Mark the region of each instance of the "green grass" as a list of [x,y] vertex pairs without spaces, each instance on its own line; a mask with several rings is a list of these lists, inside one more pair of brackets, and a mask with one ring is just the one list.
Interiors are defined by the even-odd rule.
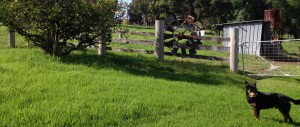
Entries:
[[[6,27],[2,26],[0,26],[0,47],[3,47],[7,48],[9,47],[8,43],[9,41],[8,34],[9,36],[8,29]],[[16,47],[23,48],[28,46],[28,44],[26,40],[16,33],[15,37],[16,36],[15,40],[16,38]]]
[[[277,110],[268,110],[262,111],[262,117],[260,121],[256,121],[252,115],[250,106],[246,102],[244,94],[243,80],[254,80],[229,72],[228,65],[220,62],[207,62],[200,60],[166,58],[166,62],[162,63],[158,63],[153,56],[148,55],[120,53],[115,53],[109,52],[108,56],[104,58],[98,58],[95,51],[89,51],[85,54],[79,53],[75,53],[68,57],[64,58],[52,58],[41,53],[42,51],[35,49],[2,49],[0,52],[0,70],[1,74],[0,85],[0,119],[3,126],[43,126],[47,125],[52,126],[290,126],[287,124],[281,123],[282,117]],[[268,91],[276,91],[284,93],[293,97],[298,97],[299,79],[289,78],[280,79],[276,78],[271,78],[258,81],[258,86],[261,90]],[[299,121],[297,106],[293,106],[291,114],[295,121]]]
[[292,41],[288,42],[282,43],[283,50],[284,49],[288,51],[288,53],[292,53],[295,54],[300,55],[300,41]]
[[[0,44],[4,46],[0,48],[0,126],[126,126],[130,127],[135,126],[158,126],[165,127],[184,126],[188,127],[201,126],[226,126],[230,127],[235,126],[270,126],[274,127],[293,126],[288,124],[283,123],[281,114],[275,109],[265,110],[261,111],[261,119],[258,121],[254,118],[250,107],[247,103],[245,97],[244,80],[254,81],[254,79],[230,72],[228,67],[228,63],[198,59],[190,59],[165,56],[165,62],[158,62],[153,55],[149,55],[129,53],[108,52],[107,57],[98,57],[96,50],[89,50],[85,53],[79,52],[74,52],[69,57],[55,58],[51,57],[45,54],[39,49],[18,48],[14,49],[10,49],[5,46],[5,41],[0,40]],[[266,78],[257,80],[258,88],[263,91],[274,91],[283,93],[299,100],[299,78]],[[299,116],[300,112],[300,107],[292,105],[291,115],[298,126],[300,122]]]

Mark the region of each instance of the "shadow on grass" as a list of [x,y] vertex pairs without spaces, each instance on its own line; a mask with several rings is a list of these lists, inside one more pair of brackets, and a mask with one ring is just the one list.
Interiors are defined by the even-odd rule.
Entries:
[[288,124],[295,126],[300,126],[300,123],[298,122],[293,121],[295,122],[293,123],[286,123],[283,119],[269,118],[265,118],[271,120],[272,120],[281,124],[285,123]]
[[142,76],[153,77],[153,78],[169,80],[174,81],[180,81],[199,84],[216,85],[221,85],[225,82],[235,84],[241,83],[244,80],[236,77],[239,76],[230,72],[227,66],[223,65],[215,66],[217,65],[209,65],[205,64],[180,61],[172,60],[167,60],[164,62],[158,62],[152,57],[147,59],[147,56],[139,55],[131,55],[111,53],[104,57],[100,57],[96,55],[92,55],[87,53],[88,54],[73,54],[70,56],[61,58],[61,62],[69,64],[78,64],[83,65],[97,69],[108,68],[125,72],[133,75]]

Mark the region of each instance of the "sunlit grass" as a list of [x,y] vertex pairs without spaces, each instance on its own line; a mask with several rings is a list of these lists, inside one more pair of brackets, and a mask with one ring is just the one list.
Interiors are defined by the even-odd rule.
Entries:
[[[0,56],[0,126],[122,126],[159,126],[163,127],[170,126],[184,126],[188,127],[201,126],[266,126],[279,127],[292,125],[283,123],[283,118],[277,109],[263,110],[259,122],[254,118],[250,107],[247,103],[245,98],[244,79],[254,83],[255,79],[230,72],[228,62],[213,61],[209,60],[184,58],[169,56],[165,56],[165,62],[157,62],[155,56],[135,53],[108,52],[107,56],[99,57],[96,50],[88,50],[84,52],[73,52],[70,56],[58,58],[44,54],[42,50],[34,48],[22,48],[10,49],[6,47],[6,41],[1,39]],[[300,98],[298,93],[300,78],[268,78],[257,80],[258,89],[267,92],[281,92],[296,99]],[[295,122],[299,124],[300,107],[292,105],[291,115]],[[226,53],[199,51],[199,54],[207,55],[228,56]],[[150,49],[152,46],[144,46]],[[114,46],[119,44],[111,44]]]

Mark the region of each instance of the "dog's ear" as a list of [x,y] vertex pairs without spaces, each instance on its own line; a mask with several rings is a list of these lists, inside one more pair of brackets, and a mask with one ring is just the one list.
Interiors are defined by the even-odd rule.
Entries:
[[244,82],[245,86],[251,85],[245,80]]
[[256,83],[255,81],[252,85],[256,88]]
[[244,84],[246,88],[247,89],[248,89],[250,84],[246,81],[245,80]]

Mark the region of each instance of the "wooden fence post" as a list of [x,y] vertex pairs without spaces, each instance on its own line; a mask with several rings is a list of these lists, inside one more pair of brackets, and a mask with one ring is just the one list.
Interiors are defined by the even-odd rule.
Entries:
[[121,27],[118,34],[119,39],[122,39],[123,38],[123,34],[122,31],[123,33],[123,28]]
[[101,39],[99,41],[98,55],[101,56],[105,56],[106,54],[106,33],[104,33],[101,35]]
[[123,33],[121,32],[120,31],[118,36],[120,40],[121,39],[123,38]]
[[9,47],[11,48],[15,48],[15,32],[13,31],[9,31]]
[[230,28],[229,32],[230,36],[230,46],[231,44],[230,49],[230,70],[233,72],[237,73],[238,71],[238,55],[239,51],[238,42],[238,29],[234,28]]
[[163,62],[164,60],[164,21],[162,20],[156,20],[155,23],[156,32],[155,33],[156,40],[155,41],[155,54],[158,60],[158,61]]

